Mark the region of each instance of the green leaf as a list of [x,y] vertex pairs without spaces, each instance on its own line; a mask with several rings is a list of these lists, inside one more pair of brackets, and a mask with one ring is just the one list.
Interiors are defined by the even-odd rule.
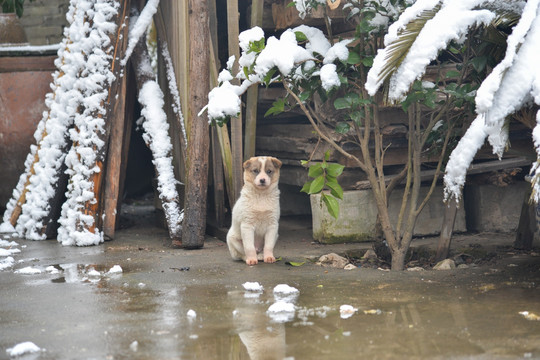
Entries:
[[295,31],[296,41],[299,42],[304,42],[308,40],[307,36],[302,32],[300,31]]
[[269,85],[273,77],[277,70],[275,66],[274,68],[270,69],[264,77],[263,79],[263,83],[267,86]]
[[337,198],[343,200],[343,190],[341,186],[336,182],[338,181],[328,181],[326,184],[327,187],[330,188],[331,192],[332,195]]
[[314,178],[321,176],[324,172],[322,168],[322,164],[320,163],[318,163],[311,166],[310,167],[308,172],[308,176]]
[[273,106],[265,113],[264,117],[271,115],[276,115],[280,113],[285,111],[285,99],[279,99],[274,102],[273,101]]
[[341,122],[337,124],[334,130],[335,130],[335,132],[342,134],[346,134],[350,129],[350,125],[346,122]]
[[291,1],[293,2],[288,3],[286,7],[288,8],[289,7],[295,7],[296,6],[295,1]]
[[487,57],[485,56],[480,56],[471,60],[471,62],[474,68],[477,72],[480,72],[484,70],[486,66],[487,62]]
[[324,155],[324,161],[328,161],[330,157],[330,150],[327,150]]
[[330,215],[336,219],[338,218],[339,214],[339,204],[337,200],[332,196],[323,193],[321,194],[322,198],[322,199],[325,204]]
[[291,262],[286,262],[285,264],[297,267],[300,266],[304,265],[306,262],[307,261],[299,262],[295,262],[289,261]]
[[349,54],[347,59],[347,63],[352,65],[359,64],[362,60],[360,56],[357,52],[351,51],[349,51]]
[[347,99],[343,98],[337,98],[334,102],[334,106],[336,110],[347,109],[351,108],[351,104]]
[[371,57],[363,57],[361,61],[364,66],[368,67],[372,67],[373,65],[374,58],[370,56]]
[[332,176],[333,177],[337,177],[342,174],[343,171],[345,166],[335,163],[333,163],[328,165],[327,170],[328,175]]
[[301,192],[303,192],[309,194],[309,190],[311,186],[312,182],[313,181],[307,181],[304,185],[300,191]]
[[309,194],[315,194],[321,192],[322,188],[323,189],[325,181],[325,179],[324,175],[322,175],[314,179],[311,185],[309,190]]

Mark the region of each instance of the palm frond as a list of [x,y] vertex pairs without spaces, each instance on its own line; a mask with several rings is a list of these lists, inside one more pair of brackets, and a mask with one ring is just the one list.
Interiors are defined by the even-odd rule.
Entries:
[[386,50],[385,63],[378,75],[378,81],[386,81],[399,67],[407,55],[413,44],[428,21],[434,18],[437,13],[441,8],[442,3],[440,1],[436,6],[430,9],[422,11],[416,19],[408,23],[398,34],[398,38],[394,41],[386,46]]

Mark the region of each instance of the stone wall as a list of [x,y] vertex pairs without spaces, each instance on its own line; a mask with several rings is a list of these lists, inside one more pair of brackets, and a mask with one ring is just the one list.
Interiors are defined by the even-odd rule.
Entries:
[[62,40],[64,27],[67,25],[66,14],[69,7],[69,0],[35,0],[32,2],[25,0],[24,12],[21,21],[25,29],[28,40],[31,45],[45,45],[58,43]]

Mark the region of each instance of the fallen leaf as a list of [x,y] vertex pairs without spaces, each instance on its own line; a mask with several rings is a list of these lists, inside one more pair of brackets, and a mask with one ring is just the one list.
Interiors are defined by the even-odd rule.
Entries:
[[295,262],[289,261],[285,263],[288,265],[294,266],[296,267],[304,265],[307,262],[303,261],[305,262]]

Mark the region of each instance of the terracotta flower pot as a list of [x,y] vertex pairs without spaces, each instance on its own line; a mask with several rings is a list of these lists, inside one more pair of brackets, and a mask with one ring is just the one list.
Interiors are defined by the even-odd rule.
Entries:
[[15,44],[27,43],[27,39],[26,34],[18,18],[15,13],[0,13],[0,46],[3,46]]

